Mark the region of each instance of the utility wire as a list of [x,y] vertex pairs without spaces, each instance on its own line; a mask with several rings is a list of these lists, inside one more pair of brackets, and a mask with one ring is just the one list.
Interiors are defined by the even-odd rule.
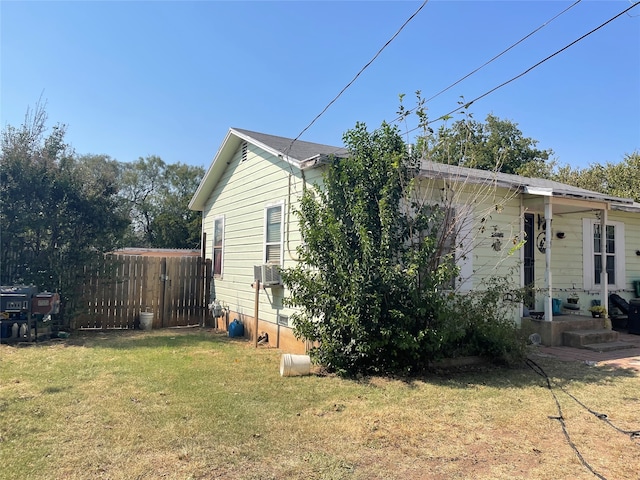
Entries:
[[560,386],[558,388],[564,393],[572,399],[579,405],[600,420],[604,421],[606,423],[612,428],[620,433],[624,434],[629,436],[631,440],[640,439],[640,430],[625,430],[617,426],[610,421],[607,414],[603,413],[597,412],[590,408],[569,392]]
[[567,429],[565,420],[563,416],[561,405],[552,387],[551,380],[543,369],[531,359],[527,359],[525,362],[534,372],[546,379],[547,387],[552,395],[557,407],[558,412],[558,416],[550,416],[547,418],[554,420],[558,420],[560,423],[565,437],[568,443],[584,467],[588,469],[594,476],[601,480],[607,480],[604,476],[600,474],[587,462],[571,439]]
[[294,138],[288,148],[289,151],[295,142],[320,118],[356,80],[377,58],[382,52],[400,33],[413,18],[422,10],[429,0],[424,0],[420,6],[403,24],[396,32],[378,51],[369,62],[365,65],[360,70],[350,82],[335,96],[313,120]]
[[[443,119],[460,110],[468,108],[472,104],[477,101],[520,78],[547,61],[589,36],[637,6],[640,2],[640,1],[636,1],[636,2],[605,22],[580,37],[559,50],[553,53],[521,73],[497,86],[459,107],[433,120],[426,123],[427,125]],[[419,126],[405,133],[409,133],[420,128]]]
[[[576,397],[561,386],[558,386],[559,389],[587,411],[600,420],[604,421],[606,423],[612,428],[618,432],[629,436],[631,440],[635,440],[640,439],[640,430],[625,430],[617,426],[610,421],[607,414],[598,412],[587,406]],[[536,368],[533,370],[545,378],[546,374],[533,360],[528,359],[527,362],[531,369],[533,364]]]
[[[436,98],[460,83],[499,58],[536,33],[556,19],[580,3],[583,0],[576,0],[574,3],[541,25],[504,50],[487,61],[483,64],[432,96],[424,101],[425,104]],[[419,107],[414,107],[405,113],[411,113]],[[392,123],[400,119],[402,117],[397,117],[392,122]]]

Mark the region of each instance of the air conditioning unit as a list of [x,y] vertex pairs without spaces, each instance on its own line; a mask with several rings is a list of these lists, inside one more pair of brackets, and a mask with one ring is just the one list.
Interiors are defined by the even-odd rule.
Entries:
[[279,271],[280,267],[277,265],[271,264],[255,265],[254,268],[254,279],[260,282],[261,285],[265,287],[270,287],[282,285],[282,282]]

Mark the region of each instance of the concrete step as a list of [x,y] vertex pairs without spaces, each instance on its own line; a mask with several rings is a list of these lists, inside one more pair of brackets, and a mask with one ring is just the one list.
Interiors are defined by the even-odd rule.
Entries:
[[631,348],[633,348],[637,345],[627,342],[621,341],[615,341],[613,342],[602,343],[592,344],[588,344],[582,347],[582,348],[598,352],[606,352]]
[[595,344],[600,344],[613,342],[617,342],[620,334],[616,331],[607,329],[597,329],[595,330],[585,330],[567,331],[563,332],[563,345],[578,348],[585,348],[586,345]]

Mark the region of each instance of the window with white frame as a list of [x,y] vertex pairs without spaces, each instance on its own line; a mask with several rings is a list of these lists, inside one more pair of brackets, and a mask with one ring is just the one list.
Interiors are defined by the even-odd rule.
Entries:
[[264,262],[268,264],[273,264],[282,265],[283,255],[283,241],[284,225],[283,223],[284,217],[283,213],[284,209],[284,203],[274,204],[265,208]]
[[223,257],[224,235],[224,216],[214,218],[213,247],[213,273],[215,278],[221,278],[223,270]]
[[602,227],[600,221],[596,219],[583,219],[584,286],[588,290],[601,289],[601,274],[604,268],[608,276],[608,288],[622,289],[625,285],[624,236],[624,224],[620,222],[608,222],[604,230],[605,240],[605,247],[603,252],[601,240],[602,236]]
[[[458,275],[447,283],[443,288],[465,292],[471,291],[473,270],[472,256],[470,250],[473,218],[471,206],[453,204],[446,206],[441,206],[433,210],[434,220],[438,226],[438,243],[440,248],[438,264],[447,261],[454,261],[456,266],[459,270]],[[424,241],[422,234],[419,238],[419,242]],[[423,235],[430,234],[426,230]]]

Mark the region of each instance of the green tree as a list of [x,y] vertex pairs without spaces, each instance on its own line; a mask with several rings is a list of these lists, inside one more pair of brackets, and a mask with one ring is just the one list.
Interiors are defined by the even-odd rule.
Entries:
[[623,161],[617,164],[607,164],[605,175],[606,181],[606,192],[612,195],[624,198],[633,198],[636,202],[640,202],[640,152],[637,151],[630,154],[625,154]]
[[640,152],[635,152],[630,154],[626,154],[621,162],[617,163],[608,162],[604,165],[596,163],[584,168],[574,167],[566,165],[555,168],[546,178],[570,185],[622,198],[631,198],[640,203]]
[[324,177],[324,188],[308,189],[302,197],[300,210],[300,227],[306,246],[298,250],[302,262],[296,267],[283,272],[284,281],[291,291],[290,305],[303,307],[301,314],[293,316],[296,335],[321,343],[314,353],[319,361],[331,369],[343,373],[399,369],[411,359],[418,360],[420,347],[419,335],[429,314],[417,315],[414,296],[421,296],[416,286],[398,265],[402,256],[407,218],[399,214],[404,182],[408,181],[407,153],[404,143],[396,130],[387,125],[370,134],[362,123],[346,133],[344,139],[351,156],[348,160],[334,162]]
[[48,133],[46,126],[47,116],[43,105],[38,104],[33,111],[29,110],[21,127],[7,126],[2,132],[2,148],[0,160],[0,259],[3,284],[32,283],[44,290],[59,291],[65,300],[73,300],[75,294],[76,276],[82,272],[82,268],[96,256],[116,247],[129,222],[119,208],[116,180],[117,165],[106,157],[77,157],[65,141],[66,129],[64,125],[55,125]]
[[121,185],[121,194],[127,205],[130,217],[132,221],[130,230],[126,238],[127,246],[134,246],[160,248],[196,248],[200,247],[201,216],[188,209],[188,204],[204,174],[204,170],[200,167],[189,166],[181,163],[167,165],[160,157],[152,155],[145,158],[139,158],[136,162],[122,164]]
[[506,173],[520,174],[523,168],[531,164],[543,170],[546,163],[553,154],[553,150],[541,150],[536,147],[539,142],[529,137],[525,137],[516,123],[488,114],[485,123],[474,120],[471,115],[464,119],[454,122],[451,126],[443,125],[427,139],[428,143],[429,159],[437,162]]

